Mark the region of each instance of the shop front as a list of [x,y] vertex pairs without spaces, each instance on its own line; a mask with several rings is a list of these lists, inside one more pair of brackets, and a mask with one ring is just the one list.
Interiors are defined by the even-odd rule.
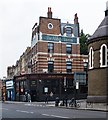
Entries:
[[67,95],[68,95],[68,99],[72,98],[74,94],[74,88],[75,90],[74,83],[74,74],[53,74],[43,73],[40,73],[36,74],[27,74],[19,76],[15,76],[14,78],[15,84],[15,100],[18,101],[28,101],[28,99],[27,97],[29,93],[31,97],[31,101],[45,101],[46,93],[48,96],[48,100],[55,100],[56,97],[60,97],[58,98],[62,99]]
[[9,101],[14,101],[15,99],[14,86],[14,84],[13,79],[9,79],[11,80],[6,80],[6,100]]

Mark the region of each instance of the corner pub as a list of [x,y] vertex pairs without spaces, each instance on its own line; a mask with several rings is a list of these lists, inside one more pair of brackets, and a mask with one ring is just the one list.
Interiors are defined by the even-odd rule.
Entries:
[[[57,96],[61,99],[68,97],[68,99],[71,99],[77,92],[77,99],[84,98],[88,97],[87,96],[87,71],[88,59],[88,55],[81,55],[80,52],[79,31],[79,25],[77,13],[74,16],[74,23],[72,24],[68,22],[64,23],[61,22],[61,19],[55,18],[53,18],[51,8],[48,8],[47,17],[40,17],[39,20],[39,24],[37,23],[36,22],[32,29],[32,34],[30,51],[21,56],[21,58],[18,62],[15,68],[18,73],[14,76],[15,96],[15,100],[18,101],[27,101],[26,97],[28,93],[31,95],[31,101],[41,101],[45,100],[45,95],[48,94],[49,98],[49,100],[54,100]],[[76,80],[79,84],[79,88],[77,91],[75,87],[76,84]]]

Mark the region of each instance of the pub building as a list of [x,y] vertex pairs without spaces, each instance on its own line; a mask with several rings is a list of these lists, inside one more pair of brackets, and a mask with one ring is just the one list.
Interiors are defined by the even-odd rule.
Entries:
[[79,90],[77,90],[77,91],[79,98],[83,97],[82,98],[87,96],[87,78],[86,74],[88,60],[88,56],[86,55],[80,55],[80,51],[79,32],[79,25],[77,13],[75,14],[74,18],[74,22],[73,24],[68,22],[64,23],[61,22],[61,19],[55,18],[53,18],[51,9],[49,6],[47,14],[47,17],[39,17],[39,24],[37,23],[33,26],[32,31],[31,45],[30,58],[28,63],[29,65],[30,73],[26,73],[26,71],[23,66],[23,75],[17,75],[14,77],[15,83],[15,99],[19,101],[26,101],[26,94],[30,92],[32,101],[39,101],[44,100],[46,92],[50,96],[50,93],[53,93],[49,99],[55,99],[56,96],[59,96],[61,100],[67,94],[70,99],[74,94],[76,81],[79,83]]

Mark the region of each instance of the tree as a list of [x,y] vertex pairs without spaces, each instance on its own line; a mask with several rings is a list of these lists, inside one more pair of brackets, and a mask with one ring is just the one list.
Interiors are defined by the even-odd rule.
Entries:
[[80,54],[88,55],[88,54],[87,41],[90,36],[89,34],[85,34],[84,35],[83,30],[81,30],[80,37]]

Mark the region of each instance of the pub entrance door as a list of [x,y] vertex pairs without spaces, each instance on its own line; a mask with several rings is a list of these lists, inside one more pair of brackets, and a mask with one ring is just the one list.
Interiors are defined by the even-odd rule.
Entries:
[[36,101],[37,97],[37,95],[36,90],[31,90],[31,101],[34,101],[32,102]]

